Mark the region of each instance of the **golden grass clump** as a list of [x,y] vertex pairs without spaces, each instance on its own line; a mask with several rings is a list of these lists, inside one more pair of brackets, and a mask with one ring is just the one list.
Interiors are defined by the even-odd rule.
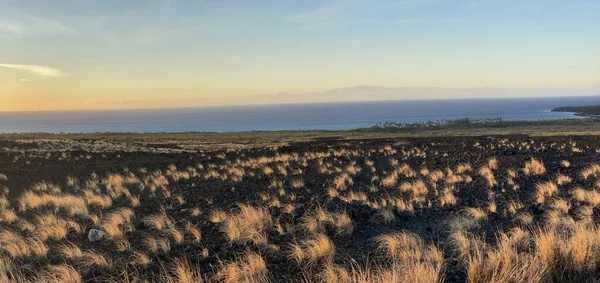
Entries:
[[304,231],[312,234],[325,233],[329,227],[334,231],[335,235],[347,236],[353,234],[354,226],[352,220],[348,214],[344,212],[340,212],[336,213],[327,211],[319,206],[314,211],[303,218],[301,224]]
[[120,208],[107,214],[101,220],[99,225],[101,230],[111,237],[120,236],[131,222],[135,214],[133,210],[129,208]]
[[82,257],[83,253],[79,247],[72,243],[71,243],[60,246],[57,250],[57,253],[62,259],[67,260],[74,260]]
[[71,262],[80,270],[89,270],[93,268],[106,268],[112,265],[112,261],[107,257],[102,254],[90,250],[88,251],[82,251],[79,247],[71,243],[60,246],[57,251],[59,256],[65,260]]
[[465,215],[466,215],[469,217],[478,221],[482,221],[486,220],[488,215],[487,215],[486,211],[480,208],[478,208],[468,207],[463,210]]
[[19,218],[15,211],[12,209],[0,209],[0,220],[1,222],[12,223],[16,222]]
[[446,207],[455,205],[457,203],[457,199],[453,192],[455,188],[451,187],[450,187],[443,188],[438,200],[440,207]]
[[112,261],[109,257],[97,252],[91,251],[84,251],[81,257],[76,259],[75,265],[78,269],[83,270],[89,270],[97,268],[108,268],[112,266]]
[[384,256],[388,264],[383,265],[373,262],[368,262],[363,266],[355,264],[350,264],[350,268],[347,268],[335,265],[330,262],[326,262],[324,271],[321,274],[322,282],[436,282],[441,282],[443,278],[444,263],[443,262],[443,253],[436,247],[432,245],[426,245],[420,237],[410,233],[402,232],[382,235],[375,238],[378,249]]
[[443,282],[443,269],[438,265],[427,262],[420,262],[412,261],[408,263],[397,261],[392,261],[387,264],[383,264],[371,262],[361,265],[351,262],[345,267],[331,263],[326,263],[324,268],[315,282],[349,283],[368,283],[373,282],[377,283],[398,282],[433,283],[439,283]]
[[225,211],[219,210],[215,210],[211,212],[209,220],[213,223],[219,223],[223,222],[227,219],[228,215]]
[[473,282],[540,282],[545,276],[547,268],[547,264],[534,255],[528,252],[521,252],[517,245],[520,241],[516,241],[508,235],[501,233],[499,236],[499,241],[496,248],[487,245],[477,241],[472,242],[473,246],[464,259],[463,263],[466,267],[467,273],[467,282]]
[[455,170],[454,170],[456,174],[461,174],[466,173],[472,171],[472,167],[471,165],[467,163],[463,163],[456,166]]
[[384,177],[381,182],[381,186],[388,188],[394,187],[396,184],[398,180],[398,175],[395,173],[397,172],[392,172]]
[[558,211],[564,214],[568,214],[571,205],[567,200],[561,199],[555,199],[551,202],[550,207],[552,209]]
[[214,277],[215,281],[227,283],[248,282],[271,282],[268,276],[268,271],[264,259],[258,254],[251,252],[247,252],[246,254],[234,260],[221,263]]
[[184,231],[185,236],[192,242],[199,243],[202,237],[201,231],[198,228],[198,227],[188,222],[185,226]]
[[142,252],[136,251],[135,251],[130,258],[130,262],[134,265],[139,266],[146,266],[152,262],[151,258],[146,254]]
[[52,206],[58,209],[64,210],[69,215],[88,215],[88,209],[86,201],[84,198],[73,195],[61,195],[47,194],[43,193],[38,195],[32,191],[28,191],[23,193],[18,200],[18,206],[21,211],[25,211],[48,206]]
[[263,171],[263,175],[264,174],[267,176],[271,176],[274,172],[272,168],[268,166],[265,166],[262,171]]
[[162,229],[173,227],[173,223],[165,213],[159,213],[161,214],[150,215],[143,218],[142,221],[146,227],[148,227],[155,230],[164,230]]
[[537,203],[544,203],[546,198],[546,197],[553,196],[558,193],[558,188],[556,184],[552,181],[547,181],[536,184],[535,190],[536,188],[536,190],[534,195],[536,204]]
[[174,243],[176,244],[180,244],[183,243],[184,239],[184,234],[179,230],[178,229],[173,227],[169,227],[162,230],[162,233]]
[[239,212],[229,213],[224,220],[221,227],[221,230],[226,236],[229,241],[234,242],[261,244],[266,244],[268,240],[266,234],[267,230],[273,228],[273,220],[269,212],[265,208],[252,206],[248,204],[239,204]]
[[110,239],[110,240],[117,251],[122,252],[130,250],[131,246],[129,241],[126,237],[120,236],[116,237],[114,237]]
[[514,215],[518,212],[523,208],[523,204],[521,202],[513,200],[512,200],[507,203],[506,209],[504,214],[507,215]]
[[555,282],[591,282],[598,278],[597,267],[600,262],[600,243],[596,240],[600,234],[597,226],[588,227],[581,225],[576,225],[571,233],[567,234],[562,233],[558,233],[553,230],[538,230],[533,236],[536,249],[535,255],[548,266],[548,277]]
[[487,167],[492,170],[496,170],[498,167],[497,159],[495,158],[490,158],[487,163]]
[[421,180],[417,180],[411,183],[407,182],[402,183],[400,187],[400,191],[410,193],[412,196],[417,197],[427,194],[428,190],[428,188],[426,184]]
[[52,265],[48,267],[37,277],[35,281],[41,282],[58,283],[79,283],[83,282],[82,278],[78,271],[74,267],[64,264],[62,265]]
[[495,178],[494,175],[493,171],[489,167],[483,166],[485,167],[481,167],[478,172],[479,175],[485,178],[487,185],[491,188],[492,188],[499,184],[498,183]]
[[335,178],[333,182],[334,184],[335,189],[340,190],[344,190],[353,184],[353,179],[349,173],[343,173]]
[[572,178],[568,176],[562,174],[558,174],[555,178],[555,181],[558,186],[562,186],[562,185],[570,183],[572,180]]
[[466,270],[468,282],[592,282],[597,276],[597,266],[600,262],[600,244],[595,240],[600,235],[597,227],[588,227],[578,224],[570,234],[558,233],[553,230],[538,229],[533,234],[518,228],[512,230],[508,233],[500,232],[497,236],[497,242],[495,246],[481,242],[479,238],[464,232],[456,232],[451,237],[451,246],[456,253]]
[[305,182],[301,179],[293,179],[290,183],[291,187],[296,189],[301,188],[305,186]]
[[205,282],[198,267],[194,265],[190,264],[189,260],[180,258],[178,258],[161,272],[160,279],[159,281],[163,283],[200,283]]
[[192,207],[194,208],[190,209],[190,215],[194,217],[198,217],[201,213],[201,209],[198,207]]
[[5,253],[12,259],[20,258],[28,256],[30,252],[29,245],[25,238],[18,234],[12,231],[6,229],[1,231],[0,232],[0,251],[3,251]]
[[369,222],[374,223],[380,223],[389,224],[393,223],[396,219],[396,217],[392,209],[388,207],[389,208],[383,208],[378,210],[378,211],[369,221]]
[[593,164],[583,169],[580,174],[583,179],[586,180],[593,176],[594,177],[598,175],[599,172],[600,174],[600,165],[596,164]]
[[600,192],[599,192],[595,190],[586,190],[582,188],[578,187],[577,187],[570,192],[571,196],[571,198],[575,201],[592,205],[593,207],[597,207],[600,203]]
[[299,263],[305,263],[311,265],[321,260],[325,260],[326,261],[331,260],[335,252],[335,247],[332,241],[324,234],[318,234],[314,236],[303,240],[299,244],[295,243],[291,245],[291,251],[289,255],[290,258],[293,259]]
[[438,169],[436,169],[434,170],[429,172],[428,177],[429,178],[431,183],[435,183],[443,179],[445,176],[444,172]]
[[545,166],[542,162],[532,158],[532,159],[526,162],[524,167],[522,170],[524,174],[524,175],[528,176],[535,175],[541,175],[545,174],[546,170]]
[[60,240],[65,238],[70,232],[81,233],[82,229],[80,225],[76,222],[71,220],[64,219],[51,214],[37,215],[34,220],[35,228],[33,231],[33,235],[40,240],[45,241],[48,239]]
[[433,246],[427,246],[421,238],[414,234],[405,232],[397,232],[399,233],[386,234],[378,236],[374,239],[378,248],[386,257],[396,259],[406,260],[416,256],[421,260],[421,258],[432,259],[436,261],[440,261],[443,260],[443,256],[439,250]]
[[103,209],[109,208],[112,204],[112,199],[110,196],[104,195],[95,194],[92,190],[88,189],[84,191],[84,199],[85,199],[88,206],[97,206]]

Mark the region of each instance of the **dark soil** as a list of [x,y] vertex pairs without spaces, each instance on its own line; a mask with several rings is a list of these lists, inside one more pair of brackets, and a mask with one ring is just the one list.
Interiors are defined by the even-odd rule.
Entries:
[[[359,140],[320,139],[308,142],[291,143],[276,149],[243,149],[235,151],[220,150],[201,152],[159,153],[141,152],[93,152],[77,150],[55,151],[32,154],[29,150],[36,148],[35,144],[0,140],[0,148],[11,149],[0,151],[0,172],[8,176],[8,181],[0,181],[0,185],[10,188],[10,199],[16,199],[19,194],[36,183],[44,181],[64,185],[69,175],[85,181],[93,173],[104,176],[110,173],[123,173],[125,168],[134,173],[144,168],[149,172],[166,169],[171,163],[182,169],[190,166],[214,164],[218,165],[250,157],[273,156],[278,153],[299,154],[340,149],[355,150],[363,154],[352,160],[342,157],[331,161],[335,164],[346,165],[355,161],[358,166],[364,167],[368,151],[390,145],[399,152],[390,157],[370,152],[368,159],[374,161],[379,177],[390,168],[389,158],[395,158],[417,170],[423,167],[442,170],[464,163],[470,163],[475,171],[493,157],[497,159],[499,169],[495,172],[499,185],[493,188],[499,212],[512,199],[530,199],[536,182],[545,181],[559,173],[571,176],[575,186],[590,187],[594,185],[578,179],[579,172],[591,163],[598,162],[598,154],[594,151],[600,147],[600,136],[560,137],[501,136],[497,137],[445,137]],[[235,210],[238,203],[263,204],[260,193],[275,194],[269,187],[271,178],[257,173],[254,177],[245,176],[241,182],[224,181],[212,179],[192,178],[172,183],[169,188],[173,194],[181,194],[186,202],[182,204],[174,203],[171,198],[142,198],[141,206],[135,209],[136,215],[156,214],[162,206],[175,221],[189,221],[198,226],[202,233],[202,241],[198,244],[174,245],[169,253],[156,255],[154,263],[138,271],[141,276],[158,272],[160,263],[185,254],[192,262],[197,262],[206,276],[213,274],[218,263],[231,259],[250,249],[260,252],[266,260],[270,276],[277,282],[301,280],[302,269],[286,257],[286,249],[293,240],[293,235],[269,234],[269,243],[281,247],[279,252],[267,248],[228,243],[217,225],[209,221],[210,212],[216,209],[228,211]],[[473,183],[460,185],[457,195],[458,203],[450,207],[417,208],[414,213],[396,213],[396,220],[391,224],[379,224],[369,221],[377,211],[362,203],[350,203],[328,196],[327,187],[332,184],[332,178],[319,173],[316,164],[311,163],[305,168],[292,162],[289,167],[303,168],[302,178],[306,185],[301,188],[286,188],[296,196],[293,204],[296,208],[292,216],[282,212],[275,207],[270,208],[271,214],[283,222],[298,223],[301,217],[314,206],[322,206],[332,211],[347,211],[355,224],[352,236],[331,236],[336,248],[335,261],[342,263],[350,259],[359,263],[367,259],[374,250],[373,237],[392,231],[409,231],[444,249],[448,230],[444,223],[464,208],[482,206],[488,199],[485,180],[473,173]],[[520,179],[520,191],[509,190],[505,182],[508,168],[519,169],[531,158],[542,160],[548,172],[544,176]],[[366,193],[371,200],[391,193],[386,189],[370,192],[371,174],[363,170],[354,179],[352,190]],[[492,242],[495,231],[514,225],[511,219],[499,213],[491,215],[484,226]],[[447,263],[445,281],[450,282],[461,282],[465,280],[464,269],[449,259]],[[135,250],[143,249],[135,242],[145,233],[144,226],[139,226],[127,236]],[[400,149],[420,148],[427,152],[426,158],[400,155]],[[499,145],[500,139],[506,139],[513,143],[528,143],[529,149],[510,148]],[[543,206],[533,206],[525,208],[537,218],[545,210]],[[125,260],[130,254],[114,252],[108,247],[103,251],[111,254],[113,258]],[[575,152],[568,147],[562,150],[557,147],[574,142],[583,152]],[[68,240],[87,245],[85,235],[75,235]],[[148,144],[153,147],[179,149],[178,144]],[[198,206],[203,213],[193,218],[189,211]],[[559,163],[562,159],[570,161],[571,167],[562,169]],[[274,177],[287,183],[290,179],[276,173]],[[92,279],[95,274],[86,274],[86,279]]]

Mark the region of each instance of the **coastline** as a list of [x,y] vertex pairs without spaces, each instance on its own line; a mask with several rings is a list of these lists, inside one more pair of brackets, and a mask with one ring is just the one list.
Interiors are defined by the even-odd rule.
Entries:
[[551,111],[554,112],[561,112],[574,113],[574,115],[586,117],[590,117],[599,116],[600,114],[600,105],[593,105],[591,106],[566,106],[553,108]]
[[600,118],[587,116],[583,118],[577,118],[531,121],[509,121],[499,120],[491,122],[464,122],[467,118],[450,121],[444,124],[412,124],[382,123],[369,127],[350,130],[301,130],[271,131],[211,132],[154,132],[140,133],[118,132],[72,133],[0,133],[0,140],[51,139],[86,140],[129,140],[140,141],[187,140],[202,143],[218,144],[232,142],[284,142],[302,140],[327,139],[359,139],[382,138],[444,136],[472,136],[505,135],[554,136],[569,135],[600,135]]

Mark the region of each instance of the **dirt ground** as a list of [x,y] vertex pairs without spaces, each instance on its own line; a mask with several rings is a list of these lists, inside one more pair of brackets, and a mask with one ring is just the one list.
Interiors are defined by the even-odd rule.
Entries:
[[[532,214],[534,222],[543,221],[548,205],[530,200],[536,197],[536,184],[553,179],[558,173],[572,178],[572,182],[560,190],[554,197],[568,198],[570,190],[577,187],[594,188],[596,180],[580,178],[580,172],[590,165],[599,162],[600,136],[535,137],[513,136],[392,138],[350,140],[333,138],[269,144],[257,148],[236,146],[232,144],[212,148],[183,146],[181,141],[165,141],[132,145],[125,142],[109,142],[101,145],[95,140],[0,140],[0,172],[8,177],[0,185],[9,188],[7,198],[18,212],[19,218],[27,218],[31,212],[18,209],[21,194],[43,181],[62,188],[61,193],[78,194],[86,185],[75,187],[66,178],[72,177],[82,183],[96,175],[101,179],[111,175],[132,173],[139,178],[159,171],[170,176],[165,189],[169,194],[147,194],[139,192],[140,205],[131,208],[135,213],[131,231],[123,232],[131,247],[118,252],[112,245],[88,243],[86,231],[99,224],[80,221],[84,232],[68,234],[65,238],[46,241],[50,250],[67,242],[108,255],[112,261],[109,268],[90,270],[76,267],[84,280],[101,281],[107,278],[121,278],[133,251],[146,251],[142,238],[153,233],[142,220],[145,216],[165,212],[175,224],[188,223],[198,228],[202,235],[198,242],[171,244],[170,250],[151,254],[151,263],[135,269],[134,278],[151,278],[173,260],[183,255],[198,267],[203,278],[212,278],[224,263],[234,260],[247,251],[257,252],[265,260],[268,279],[274,282],[313,281],[316,267],[306,267],[289,258],[290,245],[303,239],[303,234],[293,229],[266,229],[266,244],[258,244],[228,240],[221,223],[212,218],[214,211],[237,212],[241,203],[265,207],[275,223],[285,227],[298,226],[317,206],[331,213],[346,213],[352,219],[352,233],[325,232],[336,247],[332,262],[343,265],[349,261],[361,266],[375,256],[377,247],[373,239],[379,235],[401,231],[414,233],[427,243],[437,246],[444,254],[443,282],[463,282],[467,280],[466,269],[454,255],[449,245],[450,229],[447,224],[454,218],[464,214],[465,208],[486,208],[492,200],[497,207],[487,212],[486,220],[479,229],[486,242],[495,243],[495,233],[517,226],[515,216],[504,213],[511,201],[520,200],[524,205],[519,212]],[[471,182],[458,182],[453,185],[454,204],[438,205],[438,193],[444,185],[443,179],[427,184],[426,201],[404,210],[390,206],[394,215],[391,221],[378,221],[385,198],[404,195],[398,191],[401,184],[418,180],[429,180],[422,169],[432,172],[439,169],[444,174],[466,163],[474,169],[464,174],[473,178]],[[70,261],[49,253],[43,260],[26,258],[16,259],[16,265],[26,266],[25,275],[41,270],[48,264],[55,265]],[[509,168],[519,172],[531,158],[541,161],[546,170],[544,174],[511,178]],[[383,178],[404,164],[418,173],[412,177],[400,175],[392,187],[382,185]],[[357,172],[351,173],[351,184],[340,186],[333,194],[331,188],[336,186],[335,179],[349,166],[358,166]],[[476,172],[487,165],[493,158],[498,163],[493,172],[497,184],[490,186],[487,180]],[[100,216],[128,203],[125,197],[115,197],[110,208],[90,207],[90,212]],[[175,178],[174,170],[198,173]],[[263,157],[272,158],[262,163],[242,165],[244,161],[255,162]],[[600,218],[600,210],[594,208],[592,218],[596,223]],[[227,168],[241,168],[244,172],[240,175]],[[266,173],[265,166],[275,169],[273,173]],[[214,177],[209,177],[211,168],[217,171]],[[276,169],[277,165],[284,166],[285,173]],[[272,159],[284,155],[284,162]],[[567,167],[560,163],[565,160],[571,164]],[[36,208],[39,213],[47,208]],[[323,173],[323,163],[328,171]],[[199,213],[190,213],[197,208]]]

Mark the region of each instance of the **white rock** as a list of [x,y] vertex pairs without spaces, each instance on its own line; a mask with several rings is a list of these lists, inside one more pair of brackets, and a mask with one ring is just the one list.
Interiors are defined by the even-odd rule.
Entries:
[[94,242],[102,240],[106,234],[105,232],[97,229],[91,229],[88,234],[88,239],[90,242]]

